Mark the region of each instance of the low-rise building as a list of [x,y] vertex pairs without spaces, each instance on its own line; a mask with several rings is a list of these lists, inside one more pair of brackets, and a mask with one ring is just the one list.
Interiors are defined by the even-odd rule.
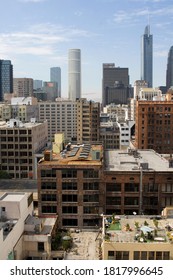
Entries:
[[58,154],[53,154],[52,151],[46,151],[44,157],[40,162],[38,166],[38,204],[39,216],[44,217],[53,217],[58,213],[59,227],[65,227],[86,228],[97,227],[100,223],[100,215],[103,211],[104,207],[104,198],[105,194],[102,176],[103,176],[103,169],[102,171],[103,163],[103,149],[102,145],[94,145],[86,144],[84,145],[69,145],[65,150]]
[[26,178],[35,179],[37,175],[37,154],[41,153],[41,150],[45,148],[47,144],[47,139],[48,135],[47,130],[47,123],[46,121],[42,123],[37,123],[34,118],[28,123],[22,123],[20,120],[12,119],[8,122],[0,122],[0,147],[1,145],[0,154],[0,162],[1,170],[6,172],[13,178],[19,179]]
[[118,214],[125,214],[132,215],[134,211],[138,214],[142,213],[150,215],[155,215],[161,213],[162,209],[173,204],[173,170],[172,159],[167,160],[162,156],[152,150],[134,150],[128,149],[127,151],[117,150],[105,151],[104,156],[104,167],[105,197],[105,214],[111,214],[115,212]]
[[100,141],[103,143],[104,149],[120,149],[120,133],[119,128],[117,124],[110,121],[106,122],[101,122],[100,125]]
[[[27,216],[32,214],[33,207],[32,202],[32,196],[24,193],[4,193],[0,198],[0,249],[1,247],[0,254],[0,260],[13,259],[17,258],[21,260],[22,252],[22,235],[24,231],[24,223]],[[18,243],[18,249],[14,250],[17,245]]]
[[57,217],[52,218],[40,219],[33,215],[33,193],[13,192],[3,193],[0,197],[0,260],[13,259],[17,260],[30,259],[52,259],[52,256],[57,255],[56,252],[52,252],[51,247],[51,243],[52,239],[55,235],[56,230],[57,226]]
[[173,257],[173,218],[165,219],[165,217],[158,217],[140,216],[133,214],[135,215],[126,217],[113,215],[113,216],[103,216],[102,235],[102,259],[105,260],[171,260]]

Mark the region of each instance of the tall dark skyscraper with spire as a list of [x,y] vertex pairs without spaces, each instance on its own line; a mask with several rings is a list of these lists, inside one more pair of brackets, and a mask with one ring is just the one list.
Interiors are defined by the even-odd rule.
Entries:
[[171,46],[170,51],[169,49],[167,64],[166,79],[166,85],[167,91],[172,85],[173,87],[173,46]]
[[145,80],[148,84],[148,87],[152,87],[153,85],[153,35],[150,34],[150,27],[148,24],[145,28],[144,34],[142,35],[141,54],[141,80]]

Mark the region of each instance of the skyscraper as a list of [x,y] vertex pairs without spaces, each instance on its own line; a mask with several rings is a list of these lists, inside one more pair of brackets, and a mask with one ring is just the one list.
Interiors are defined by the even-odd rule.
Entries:
[[50,81],[52,82],[56,82],[57,84],[58,91],[57,95],[58,93],[57,97],[61,97],[61,68],[59,67],[51,67],[50,70]]
[[81,98],[81,53],[80,49],[70,49],[68,55],[68,84],[69,82],[68,89],[68,96],[70,100],[75,100]]
[[148,24],[145,28],[144,34],[142,35],[141,54],[141,80],[145,80],[148,84],[148,87],[152,87],[153,81],[152,82],[153,78],[153,35],[150,34],[150,27]]
[[173,46],[171,46],[170,51],[169,49],[167,64],[166,79],[166,85],[167,91],[172,85],[173,87]]
[[104,63],[103,66],[103,70],[102,91],[102,106],[104,107],[109,104],[112,103],[119,104],[123,104],[127,103],[128,98],[130,97],[129,80],[128,68],[115,67],[115,63]]
[[3,101],[4,99],[4,94],[7,93],[12,93],[13,91],[13,65],[12,65],[10,60],[0,60],[0,101]]

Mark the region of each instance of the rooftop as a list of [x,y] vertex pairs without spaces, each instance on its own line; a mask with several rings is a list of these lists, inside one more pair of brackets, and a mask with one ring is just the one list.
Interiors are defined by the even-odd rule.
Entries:
[[6,202],[18,202],[22,200],[25,195],[24,193],[16,193],[18,194],[14,193],[6,193],[0,197],[0,200]]
[[42,235],[46,235],[51,234],[52,231],[54,226],[55,226],[56,221],[56,217],[54,218],[39,218],[35,216],[28,215],[27,219],[25,220],[25,224],[26,226],[30,226],[28,230],[25,226],[25,234],[28,235],[38,234]]
[[105,153],[105,164],[106,170],[111,171],[134,171],[132,172],[139,170],[140,172],[140,167],[143,167],[143,170],[147,170],[148,171],[152,170],[157,171],[173,171],[173,167],[169,167],[169,161],[167,160],[162,156],[157,153],[153,150],[131,150],[127,151],[117,150],[106,150]]
[[18,128],[16,129],[23,128],[31,128],[41,125],[39,124],[43,124],[43,122],[36,122],[36,121],[33,117],[30,122],[27,122],[25,123],[15,119],[11,119],[9,122],[1,121],[0,122],[0,129],[9,129],[13,128],[11,129]]
[[157,243],[164,242],[173,242],[173,219],[166,219],[159,216],[154,217],[154,216],[148,217],[150,216],[140,216],[103,216],[103,224],[104,222],[103,228],[105,229],[103,233],[104,235],[104,240],[111,242],[133,242],[148,243],[153,242]]
[[[51,154],[51,151],[46,151],[45,154],[44,158],[40,160],[41,165],[48,165],[46,164],[53,165],[88,165],[86,164],[93,165],[101,165],[102,163],[103,146],[101,145],[96,145],[85,144],[81,145],[71,145],[60,153],[58,154],[54,154],[56,153]],[[50,160],[48,159],[49,157],[50,155]]]

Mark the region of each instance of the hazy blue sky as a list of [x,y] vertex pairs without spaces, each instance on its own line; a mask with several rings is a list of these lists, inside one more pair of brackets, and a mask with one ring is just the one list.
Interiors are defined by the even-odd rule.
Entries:
[[68,89],[68,65],[67,61],[68,49],[73,48],[80,48],[82,57],[82,87],[83,97],[95,100],[100,100],[102,87],[102,63],[114,63],[118,67],[129,67],[130,82],[133,86],[135,80],[140,79],[140,52],[141,36],[144,32],[145,27],[148,23],[148,17],[153,37],[154,52],[153,69],[154,86],[165,85],[167,57],[169,49],[173,44],[173,0],[4,0],[0,0],[1,13],[0,20],[0,59],[10,59],[14,66],[14,77],[30,77],[34,79],[41,79],[45,81],[49,80],[50,67],[55,66],[60,66],[62,71],[62,96],[66,98]]

